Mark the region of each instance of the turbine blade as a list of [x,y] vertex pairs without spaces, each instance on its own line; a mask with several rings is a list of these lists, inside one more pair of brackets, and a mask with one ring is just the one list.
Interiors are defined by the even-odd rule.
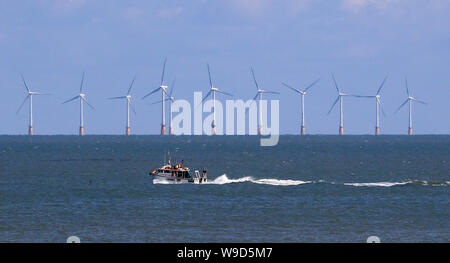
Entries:
[[336,100],[334,102],[327,114],[330,114],[334,107],[336,105],[340,98],[340,96],[338,96]]
[[316,84],[318,84],[316,83],[320,81],[320,78],[318,79],[308,86],[304,91],[305,92],[306,92]]
[[135,115],[136,115],[136,111],[134,107],[131,102],[132,101],[129,101],[129,105],[132,110],[134,114]]
[[213,88],[212,80],[210,71],[210,67],[208,63],[207,62],[207,66],[209,78],[210,88]]
[[406,91],[409,98],[410,96],[410,94],[408,86],[407,78],[405,76],[405,81]]
[[[257,92],[255,96],[253,98],[250,104],[250,105],[254,105],[253,104],[256,100],[259,94],[259,92]],[[248,111],[249,113],[249,109],[251,108],[247,107],[246,108],[246,115]]]
[[85,101],[87,105],[93,109],[95,109],[87,100],[86,98],[82,97],[81,97],[83,101]]
[[331,74],[332,76],[332,78],[336,89],[338,93],[339,95],[340,93],[340,89],[339,91],[338,85],[336,81],[333,73]]
[[379,95],[381,91],[381,90],[385,83],[388,77],[386,76],[380,86],[379,89],[378,89],[376,94]]
[[111,97],[106,99],[119,99],[128,98],[125,96],[120,96],[118,97]]
[[173,91],[175,86],[176,80],[176,76],[173,81],[172,81],[170,93],[169,97],[172,97]]
[[157,92],[158,90],[159,92],[160,87],[157,88],[149,93],[142,97],[142,99],[144,99],[149,96]]
[[383,115],[386,116],[386,114],[382,106],[381,102],[379,98],[376,98],[377,102],[378,103],[380,108]]
[[28,92],[32,92],[31,91],[27,85],[25,80],[22,74],[21,75],[21,76],[23,83],[25,87]]
[[136,78],[136,76],[134,76],[134,77],[127,92],[127,95],[131,94],[130,93]]
[[206,96],[205,96],[201,102],[202,103],[211,95],[212,91],[209,91]]
[[255,85],[257,89],[258,90],[259,90],[259,86],[256,79],[253,68],[251,66],[251,71]]
[[427,105],[429,105],[425,102],[420,100],[418,100],[414,98],[413,100],[422,104]]
[[399,107],[394,113],[395,114],[410,100],[408,99],[407,99],[403,102],[405,103],[402,103]]
[[232,94],[219,90],[217,90],[215,91],[229,96],[234,96]]
[[262,91],[261,92],[261,93],[276,94],[281,94],[278,92],[264,90]]
[[165,58],[163,66],[163,69],[161,79],[161,87],[163,84],[164,80],[165,70],[167,58]]
[[346,96],[351,96],[361,98],[374,98],[377,96],[363,95],[348,95]]
[[302,92],[285,83],[283,81],[282,83],[283,85],[291,89],[295,92],[302,94]]
[[164,93],[169,97],[170,97],[166,90],[164,89],[162,89],[163,93]]
[[82,77],[82,78],[80,86],[80,93],[82,93],[83,84],[84,82],[85,72],[83,72]]
[[205,96],[201,102],[201,103],[196,106],[197,107],[201,105],[210,95],[212,92],[212,90],[210,90]]
[[33,92],[32,95],[43,95],[47,96],[48,95],[53,95],[49,93],[47,93]]
[[17,111],[16,110],[16,114],[18,114],[25,103],[29,98],[31,96],[29,95],[28,94],[20,105]]
[[76,96],[63,102],[62,104],[64,104],[72,101],[80,97],[79,95]]
[[[162,100],[158,101],[151,103],[151,105],[162,103]],[[167,99],[163,100],[165,101],[169,101],[171,99],[169,98]]]

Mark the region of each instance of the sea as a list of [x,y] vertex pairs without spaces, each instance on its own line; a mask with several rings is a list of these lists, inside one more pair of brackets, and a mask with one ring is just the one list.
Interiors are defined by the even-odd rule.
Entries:
[[[450,242],[450,136],[443,135],[417,136],[334,136],[318,135],[302,136],[280,135],[278,146],[262,147],[258,136],[93,136],[0,136],[0,242],[65,242],[69,236],[77,236],[81,242],[334,242],[366,242],[369,236],[376,236],[383,242]],[[208,170],[208,183],[199,185],[185,184],[163,184],[148,174],[170,158],[172,162],[182,162],[192,170]]]

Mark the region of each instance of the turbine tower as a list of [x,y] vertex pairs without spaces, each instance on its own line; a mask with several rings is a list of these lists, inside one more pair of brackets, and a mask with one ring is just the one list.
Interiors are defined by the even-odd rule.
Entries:
[[281,83],[285,86],[300,94],[301,94],[301,135],[305,135],[305,124],[304,105],[304,98],[307,93],[307,91],[317,83],[320,79],[318,79],[315,81],[302,91],[295,88],[283,82]]
[[162,112],[161,123],[161,135],[165,135],[165,95],[168,95],[166,91],[166,88],[167,90],[168,86],[164,85],[164,77],[166,64],[167,58],[164,61],[162,74],[161,78],[161,82],[159,87],[154,90],[143,97],[141,98],[143,99],[161,90],[162,97],[161,102],[162,100],[162,107],[161,114]]
[[355,95],[346,94],[340,91],[338,87],[337,83],[333,74],[332,73],[332,78],[336,89],[338,94],[337,98],[336,99],[330,109],[328,113],[329,115],[339,100],[340,106],[340,120],[339,131],[339,135],[343,135],[344,134],[343,115],[343,97],[347,96],[351,96],[355,97]]
[[381,105],[381,97],[380,93],[387,79],[387,76],[386,76],[378,89],[376,95],[363,96],[359,95],[355,95],[355,97],[366,98],[375,98],[376,106],[376,117],[375,134],[377,137],[380,133],[380,120],[379,111],[381,110],[384,116],[386,116],[386,115]]
[[409,91],[408,84],[406,77],[405,78],[405,82],[407,95],[408,97],[399,107],[395,112],[396,113],[407,103],[409,102],[409,122],[408,131],[408,135],[412,135],[412,102],[415,101],[425,105],[427,105],[428,104],[423,101],[419,100],[411,96]]
[[209,91],[204,98],[203,97],[202,104],[212,93],[213,101],[213,121],[211,125],[212,129],[212,135],[216,135],[216,92],[224,94],[229,96],[233,96],[232,94],[222,91],[217,88],[214,87],[210,71],[210,67],[208,63],[207,65],[208,73],[209,77],[210,89]]
[[29,124],[28,135],[33,135],[33,115],[32,108],[33,110],[32,103],[33,95],[50,95],[48,94],[47,94],[31,91],[26,82],[22,74],[21,76],[22,80],[28,94],[23,101],[17,111],[16,114],[18,114],[23,106],[28,99],[29,101]]
[[84,112],[83,105],[84,107],[84,102],[90,107],[93,109],[95,108],[90,104],[88,102],[86,98],[86,94],[83,93],[83,86],[85,74],[83,71],[82,79],[81,81],[79,94],[72,98],[64,102],[63,103],[63,104],[79,99],[80,103],[80,120],[79,135],[82,136],[84,135]]
[[[167,97],[166,101],[169,101],[169,110],[170,114],[169,123],[169,135],[173,135],[173,130],[172,121],[173,117],[172,110],[172,104],[175,100],[174,96],[173,95],[172,96],[175,85],[175,83],[176,79],[174,79],[171,85],[171,89],[169,93],[168,98]],[[159,101],[152,103],[153,104],[163,103],[161,102],[163,101]]]
[[130,93],[132,88],[135,81],[135,77],[134,77],[131,83],[126,95],[125,96],[113,97],[107,99],[126,99],[127,101],[127,108],[126,129],[126,133],[125,133],[127,136],[130,135],[130,106],[134,114],[136,114],[136,112],[132,104],[131,103],[131,99],[132,97]]
[[258,97],[259,97],[258,116],[258,131],[259,135],[262,135],[262,102],[263,96],[262,98],[263,93],[274,94],[280,94],[279,92],[275,92],[266,90],[260,89],[255,76],[253,68],[251,68],[251,71],[255,85],[257,89],[257,92],[254,98],[252,99],[254,100]]

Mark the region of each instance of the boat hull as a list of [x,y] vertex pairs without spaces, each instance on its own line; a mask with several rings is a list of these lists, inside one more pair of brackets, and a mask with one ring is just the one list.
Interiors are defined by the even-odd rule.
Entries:
[[156,179],[159,183],[178,184],[202,184],[207,183],[207,179],[205,178],[179,178],[170,176],[160,175],[154,175],[153,177],[155,182]]

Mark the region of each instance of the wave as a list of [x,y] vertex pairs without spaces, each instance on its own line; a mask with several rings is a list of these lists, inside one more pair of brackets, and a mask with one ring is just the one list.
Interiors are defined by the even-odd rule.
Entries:
[[225,184],[236,183],[249,182],[257,184],[262,184],[280,186],[289,186],[313,183],[312,181],[291,180],[273,179],[253,179],[255,178],[249,176],[236,179],[232,179],[228,178],[226,174],[224,174],[211,181],[210,181],[205,184],[212,184],[221,185]]
[[358,186],[369,187],[388,187],[400,185],[405,185],[410,183],[410,181],[406,182],[382,182],[364,183],[342,183],[345,185],[349,186],[353,186],[360,187]]
[[411,185],[433,186],[450,186],[450,182],[449,181],[441,182],[430,182],[422,180],[407,180],[409,181],[397,182],[383,182],[363,183],[345,183],[343,184],[348,186],[365,187],[390,187],[394,186]]

